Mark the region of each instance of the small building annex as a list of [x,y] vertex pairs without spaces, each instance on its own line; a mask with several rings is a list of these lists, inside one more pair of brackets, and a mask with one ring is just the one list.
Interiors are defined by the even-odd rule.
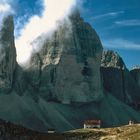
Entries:
[[48,129],[48,133],[51,134],[56,133],[55,129]]

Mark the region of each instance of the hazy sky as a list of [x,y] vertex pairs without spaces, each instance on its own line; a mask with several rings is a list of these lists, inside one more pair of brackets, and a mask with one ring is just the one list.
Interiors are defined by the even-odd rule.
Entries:
[[[81,14],[84,19],[90,23],[96,30],[101,39],[103,45],[105,49],[108,49],[115,50],[121,55],[125,62],[129,69],[130,68],[136,64],[140,66],[140,0],[81,0],[79,1],[83,2],[83,6],[81,9]],[[7,0],[8,2],[11,2],[12,7],[15,9],[16,13],[15,20],[16,28],[15,35],[18,36],[19,34],[18,30],[22,28],[26,22],[25,21],[29,20],[30,17],[36,14],[41,16],[43,9],[43,5],[40,0],[14,0],[13,4],[12,0]],[[0,1],[6,1],[6,0],[1,0]],[[58,1],[60,0],[55,0]]]

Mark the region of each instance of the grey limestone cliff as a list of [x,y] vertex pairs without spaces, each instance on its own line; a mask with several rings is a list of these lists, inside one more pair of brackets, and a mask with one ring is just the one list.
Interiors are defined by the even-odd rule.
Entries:
[[46,40],[41,50],[33,55],[28,69],[29,73],[29,77],[27,77],[33,87],[37,90],[41,97],[46,98],[46,100],[57,100],[63,103],[80,102],[89,102],[101,99],[103,95],[103,91],[101,83],[100,74],[100,64],[102,52],[102,45],[99,38],[94,29],[87,23],[85,23],[78,12],[75,12],[70,15],[69,19],[67,19],[61,22],[58,22],[58,27],[56,31]]

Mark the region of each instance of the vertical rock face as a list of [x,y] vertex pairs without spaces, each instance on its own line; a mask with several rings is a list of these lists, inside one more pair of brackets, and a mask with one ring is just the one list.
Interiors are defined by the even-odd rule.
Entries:
[[12,16],[7,16],[9,17],[4,18],[2,28],[1,26],[0,33],[0,91],[8,92],[11,88],[12,87],[13,77],[16,65],[16,53],[14,41],[14,25]]
[[140,68],[138,67],[134,68],[134,69],[130,71],[135,80],[139,87],[140,89]]
[[106,90],[112,94],[114,96],[120,100],[126,103],[130,103],[138,99],[140,99],[140,95],[139,92],[138,87],[134,79],[131,75],[127,68],[126,67],[121,57],[116,53],[112,51],[107,51],[103,53],[101,67],[101,71],[103,79],[103,83],[105,90]]
[[31,61],[29,70],[29,74],[28,78],[31,84],[40,94],[44,98],[48,100],[57,100],[63,103],[78,102],[88,102],[96,100],[100,100],[103,95],[102,90],[100,75],[100,63],[102,51],[102,46],[99,38],[95,31],[89,24],[84,22],[80,16],[78,12],[75,12],[70,15],[69,19],[58,23],[58,29],[51,35],[49,39],[46,40],[43,47],[39,52],[34,54]]

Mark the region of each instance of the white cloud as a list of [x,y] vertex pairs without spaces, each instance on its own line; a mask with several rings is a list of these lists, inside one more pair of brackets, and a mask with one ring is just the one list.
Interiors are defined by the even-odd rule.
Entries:
[[140,26],[140,19],[132,19],[128,20],[116,21],[115,24],[122,26]]
[[105,48],[109,48],[112,49],[110,48],[114,49],[112,48],[119,49],[129,49],[140,50],[140,44],[138,44],[134,42],[129,41],[124,39],[113,39],[111,40],[104,40],[102,41]]
[[0,4],[0,13],[2,13],[9,12],[11,9],[10,5],[8,4]]
[[124,11],[119,11],[115,12],[112,12],[99,15],[93,17],[94,20],[106,18],[115,17],[119,15],[124,13]]
[[32,16],[29,21],[22,30],[21,32],[21,36],[17,38],[15,44],[16,42],[17,56],[17,61],[21,64],[27,62],[30,58],[31,54],[33,50],[33,46],[32,43],[36,38],[45,33],[45,34],[54,29],[55,29],[56,25],[56,21],[59,20],[63,19],[70,11],[72,7],[72,6],[76,4],[76,0],[42,0],[44,5],[44,10],[41,17],[40,17],[36,15]]

